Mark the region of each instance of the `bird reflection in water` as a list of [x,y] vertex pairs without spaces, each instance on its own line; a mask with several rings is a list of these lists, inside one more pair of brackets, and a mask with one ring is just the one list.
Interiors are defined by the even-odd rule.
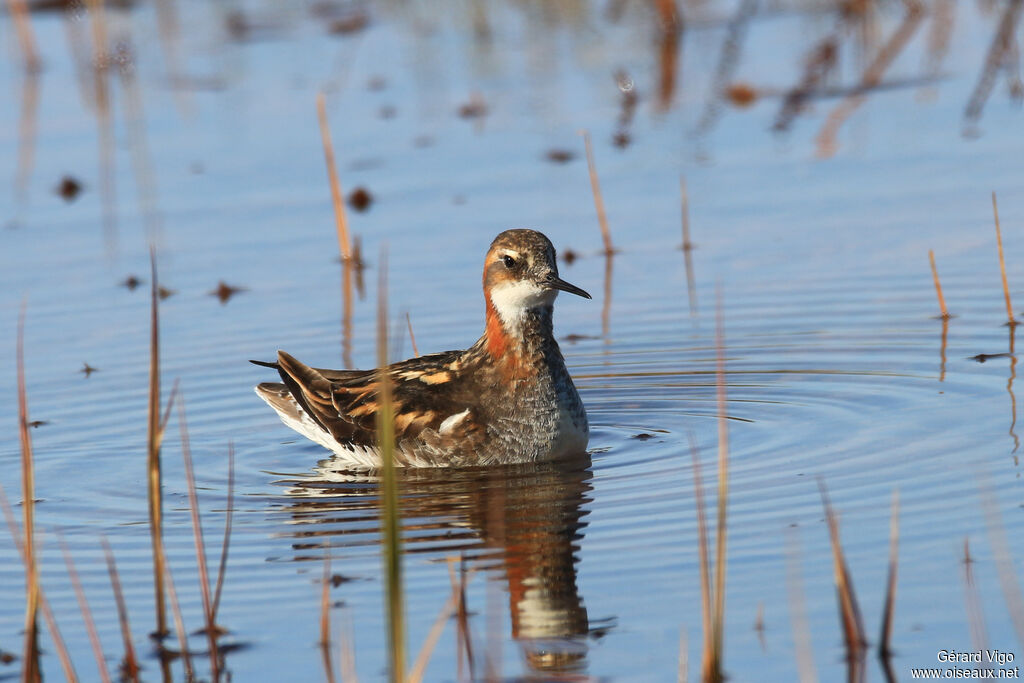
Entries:
[[[398,470],[404,550],[409,554],[447,556],[461,551],[467,564],[506,584],[513,637],[520,645],[530,674],[579,672],[585,669],[590,623],[576,582],[576,562],[592,486],[589,454],[558,462],[457,469],[404,468]],[[293,523],[304,528],[290,530],[290,535],[303,540],[292,543],[300,559],[321,559],[320,552],[302,553],[313,548],[351,548],[380,543],[378,478],[372,473],[339,470],[334,459],[320,461],[312,478],[287,481],[289,497],[284,506]]]

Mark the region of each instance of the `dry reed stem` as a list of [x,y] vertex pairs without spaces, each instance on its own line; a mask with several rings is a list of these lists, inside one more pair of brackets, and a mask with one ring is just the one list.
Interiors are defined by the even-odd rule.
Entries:
[[884,661],[892,656],[891,642],[894,612],[894,606],[897,581],[899,534],[899,496],[898,489],[893,491],[890,530],[890,551],[886,593],[883,609],[883,617],[879,639],[879,655]]
[[390,657],[389,678],[393,683],[405,680],[406,672],[400,526],[400,514],[394,458],[394,410],[390,377],[387,372],[388,359],[387,288],[387,253],[382,249],[378,285],[377,336],[378,383],[379,409],[376,416],[377,437],[382,460],[382,523],[384,572],[386,576],[388,639]]
[[704,492],[699,454],[695,438],[692,432],[688,432],[693,467],[695,498],[697,512],[698,532],[698,553],[700,576],[702,629],[703,639],[702,662],[708,661],[711,657],[711,636],[712,632],[711,613],[711,602],[712,598],[710,572]]
[[235,474],[235,455],[233,442],[229,442],[228,449],[229,459],[227,505],[225,523],[225,529],[218,571],[217,580],[212,605],[212,615],[215,623],[218,611],[226,572],[232,527],[233,516]]
[[111,683],[110,673],[105,661],[101,644],[94,619],[90,608],[78,573],[76,569],[69,549],[62,535],[60,541],[63,556],[67,569],[86,628],[87,633],[97,665],[101,683]]
[[1002,284],[1007,311],[1008,319],[1008,324],[1012,326],[1018,324],[1014,317],[1006,272],[997,203],[996,193],[992,191],[992,202],[994,217],[998,251]]
[[682,219],[682,232],[683,240],[682,247],[684,254],[684,262],[686,271],[687,287],[689,306],[691,317],[697,314],[697,306],[695,282],[692,253],[694,246],[691,240],[690,233],[689,205],[688,192],[685,176],[680,176]]
[[160,639],[167,634],[164,576],[167,559],[162,536],[162,476],[160,456],[160,449],[163,433],[160,417],[160,371],[158,282],[155,255],[155,250],[151,245],[150,250],[151,278],[150,347],[148,409],[147,418],[147,495],[151,542],[153,553],[153,566],[156,620],[155,636]]
[[819,479],[819,488],[825,510],[833,554],[834,575],[839,599],[841,616],[844,632],[844,637],[850,660],[855,661],[866,645],[866,637],[860,612],[849,571],[846,564],[839,534],[838,521],[830,502],[824,482]]
[[200,586],[209,650],[212,677],[214,681],[219,681],[219,657],[217,645],[217,629],[213,615],[208,571],[200,517],[198,500],[186,418],[184,400],[178,400],[179,423],[182,453],[185,467],[190,511],[193,530],[193,535],[199,573]]
[[16,33],[22,52],[26,71],[30,73],[36,73],[42,66],[31,25],[30,14],[25,0],[8,0],[9,11],[15,27]]
[[330,186],[340,253],[343,263],[351,260],[351,247],[346,216],[340,183],[337,172],[330,130],[326,112],[325,96],[322,92],[317,94],[317,109],[322,141]]
[[335,679],[334,672],[334,666],[330,654],[330,595],[329,591],[330,587],[331,567],[330,549],[328,544],[325,548],[325,555],[321,585],[320,614],[320,638],[319,645],[321,649],[326,676],[329,683],[334,683]]
[[929,254],[930,265],[933,277],[933,280],[936,291],[941,313],[940,317],[945,320],[951,317],[946,306],[939,277],[936,266],[934,255],[934,251],[930,249]]
[[419,354],[413,330],[411,323],[410,313],[406,312],[406,316],[408,329],[413,350],[416,357],[419,357]]
[[725,339],[721,292],[717,294],[716,331],[716,390],[718,417],[718,486],[717,499],[715,580],[714,587],[714,606],[712,616],[712,622],[714,637],[713,668],[708,672],[711,676],[710,680],[716,681],[724,679],[721,669],[724,647],[724,613],[725,591],[726,549],[726,518],[728,495],[729,440],[725,375],[725,357],[724,353]]
[[39,591],[40,603],[40,607],[52,638],[65,678],[68,683],[77,683],[78,679],[64,640],[56,621],[55,616],[42,588],[40,587]]
[[[50,605],[46,597],[44,590],[40,584],[38,593],[39,599],[39,607],[43,614],[54,642],[67,681],[77,681],[77,677]],[[2,510],[21,562],[25,561],[24,547],[13,510],[1,485],[0,487],[0,506]],[[36,680],[40,680],[41,672],[36,661]],[[23,669],[23,679],[27,672]],[[37,655],[40,653],[37,646]]]
[[800,567],[800,550],[798,533],[795,527],[790,527],[787,534],[787,562],[786,579],[791,625],[800,683],[817,683],[818,680],[814,662],[810,630],[807,616],[805,595],[803,590]]
[[165,566],[166,572],[166,584],[168,596],[171,605],[175,628],[187,681],[194,681],[194,670],[191,655],[188,644],[188,635],[184,623],[171,570],[169,564]]
[[122,665],[121,677],[126,678],[138,683],[140,670],[133,646],[128,614],[112,549],[106,537],[102,535],[101,542],[103,547],[112,588],[115,599],[119,623],[125,651],[124,659]]
[[963,558],[965,590],[965,606],[972,645],[977,652],[987,648],[987,636],[981,604],[974,580],[972,566],[974,561],[970,554],[969,539],[965,536],[963,547]]
[[602,194],[594,160],[589,131],[584,130],[580,132],[584,139],[590,181],[604,246],[604,252],[609,255],[615,253],[611,238]]
[[1014,563],[1007,540],[1003,520],[993,493],[990,488],[982,492],[982,496],[988,530],[989,540],[992,547],[1000,586],[1019,642],[1024,645],[1024,596],[1017,580]]
[[38,617],[40,588],[35,546],[34,507],[35,496],[33,451],[30,434],[24,361],[24,323],[27,304],[23,300],[18,317],[16,351],[19,433],[21,452],[21,489],[23,504],[23,562],[25,570],[26,598],[22,680],[30,682],[41,680],[41,672],[38,668]]

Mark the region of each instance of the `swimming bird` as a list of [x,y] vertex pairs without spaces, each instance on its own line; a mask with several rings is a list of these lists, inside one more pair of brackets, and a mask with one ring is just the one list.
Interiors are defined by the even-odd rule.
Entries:
[[[471,347],[408,359],[385,367],[392,389],[395,437],[394,463],[399,466],[420,467],[468,466],[536,462],[584,453],[590,433],[585,408],[568,372],[553,333],[553,303],[560,290],[590,299],[588,292],[559,278],[555,251],[547,236],[534,230],[518,229],[501,232],[492,242],[484,261],[485,333]],[[309,367],[281,350],[276,362],[251,361],[278,370],[283,383],[259,383],[255,392],[275,410],[286,425],[332,451],[353,466],[378,468],[382,462],[375,429],[381,370],[329,370]]]

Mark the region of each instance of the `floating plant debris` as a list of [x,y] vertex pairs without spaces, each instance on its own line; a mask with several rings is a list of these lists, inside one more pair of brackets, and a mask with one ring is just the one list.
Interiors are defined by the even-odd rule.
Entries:
[[134,290],[141,285],[144,281],[134,275],[128,275],[120,284],[120,285],[130,290]]
[[742,83],[734,83],[727,88],[725,94],[727,99],[734,105],[741,108],[745,108],[750,106],[755,103],[758,98],[758,91],[748,84]]
[[78,180],[71,176],[66,175],[62,179],[56,189],[58,195],[69,203],[75,200],[82,191],[82,185]]
[[576,251],[575,251],[570,248],[566,248],[562,253],[562,258],[564,262],[568,265],[572,265],[579,257]]
[[348,205],[357,211],[364,212],[370,207],[374,200],[373,195],[365,188],[360,186],[354,189],[349,195],[347,199]]
[[549,149],[545,156],[547,160],[554,163],[563,164],[567,163],[575,159],[577,155],[572,150],[556,148]]
[[233,296],[247,290],[243,287],[232,286],[221,280],[218,284],[217,288],[209,292],[209,295],[217,297],[221,304],[226,304]]
[[84,374],[87,379],[92,373],[99,371],[98,368],[92,366],[84,361],[82,369],[79,371]]
[[161,300],[165,300],[170,297],[176,294],[176,290],[169,289],[161,285],[159,286],[157,291],[158,295]]

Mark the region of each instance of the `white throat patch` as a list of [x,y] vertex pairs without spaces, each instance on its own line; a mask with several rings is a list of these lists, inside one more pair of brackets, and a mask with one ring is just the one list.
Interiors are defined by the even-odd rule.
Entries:
[[526,280],[498,284],[490,290],[491,301],[506,330],[513,331],[518,330],[522,320],[528,310],[551,305],[557,294],[557,290],[547,289],[534,282]]

